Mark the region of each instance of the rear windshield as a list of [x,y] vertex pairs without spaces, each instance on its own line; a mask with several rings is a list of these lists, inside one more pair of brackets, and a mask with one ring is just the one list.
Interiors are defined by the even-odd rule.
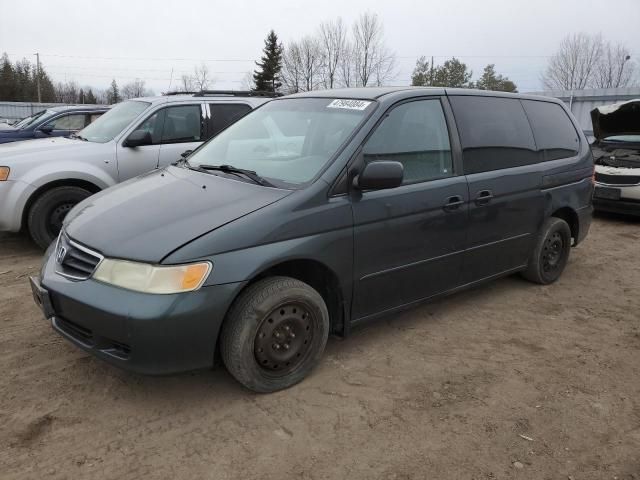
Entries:
[[310,181],[317,175],[375,106],[375,102],[362,100],[348,100],[325,98],[292,98],[272,101],[250,113],[212,139],[189,158],[189,165],[196,167],[200,165],[226,165],[254,171],[277,186],[296,186]]
[[99,143],[105,143],[111,141],[145,110],[149,107],[150,103],[139,101],[127,101],[117,105],[102,115],[92,123],[78,133],[78,136],[88,141]]

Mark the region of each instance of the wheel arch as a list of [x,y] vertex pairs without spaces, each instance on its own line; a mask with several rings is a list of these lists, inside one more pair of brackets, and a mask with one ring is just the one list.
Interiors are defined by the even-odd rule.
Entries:
[[66,179],[61,179],[48,182],[38,187],[29,197],[26,202],[22,212],[21,221],[23,231],[27,226],[27,219],[30,209],[38,198],[46,192],[58,187],[73,186],[83,188],[89,191],[93,194],[97,193],[102,190],[99,186],[92,182],[86,180],[71,178]]
[[572,244],[575,245],[579,237],[580,229],[580,224],[578,215],[576,211],[570,207],[567,206],[556,209],[550,216],[562,219],[568,224],[571,232],[572,240]]

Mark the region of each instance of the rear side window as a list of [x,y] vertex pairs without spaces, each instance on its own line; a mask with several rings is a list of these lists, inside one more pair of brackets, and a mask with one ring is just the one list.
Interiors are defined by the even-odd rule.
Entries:
[[575,156],[578,152],[579,144],[579,137],[569,117],[561,106],[550,102],[527,100],[523,100],[522,103],[533,130],[536,144],[539,151],[539,160],[544,161],[553,160]]
[[519,99],[477,96],[452,96],[450,99],[460,135],[463,153],[464,174],[470,174],[532,164],[538,161],[534,138],[522,105]]
[[228,126],[236,121],[250,111],[251,109],[247,104],[215,104],[211,103],[209,107],[211,114],[209,133],[209,137],[216,135]]
[[367,141],[363,148],[364,160],[368,162],[379,160],[391,160],[401,162],[404,167],[404,175],[403,184],[415,183],[452,176],[452,158],[447,127],[440,101],[436,99],[430,99],[404,103],[394,108],[376,129]]

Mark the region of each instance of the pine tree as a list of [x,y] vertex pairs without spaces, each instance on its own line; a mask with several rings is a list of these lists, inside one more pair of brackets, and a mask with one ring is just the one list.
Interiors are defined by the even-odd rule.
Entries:
[[429,86],[431,83],[431,78],[433,71],[432,66],[425,56],[421,56],[416,62],[416,65],[411,76],[412,86]]
[[265,40],[265,46],[263,50],[263,55],[260,62],[255,63],[260,68],[254,71],[253,78],[255,85],[254,90],[259,91],[263,91],[276,92],[281,86],[280,77],[280,73],[282,66],[282,61],[283,47],[278,41],[278,37],[272,29]]
[[113,104],[118,103],[121,99],[118,87],[116,82],[115,79],[113,79],[110,86],[109,90],[107,92],[107,99],[109,104]]
[[490,64],[485,67],[483,74],[474,85],[475,88],[483,90],[487,90],[511,92],[517,92],[517,88],[515,84],[506,77],[496,73],[494,64]]
[[0,59],[0,100],[11,101],[16,99],[16,90],[15,71],[6,53],[4,53]]
[[94,94],[93,93],[91,88],[89,88],[86,93],[85,98],[85,103],[88,104],[96,104],[97,102],[97,100]]

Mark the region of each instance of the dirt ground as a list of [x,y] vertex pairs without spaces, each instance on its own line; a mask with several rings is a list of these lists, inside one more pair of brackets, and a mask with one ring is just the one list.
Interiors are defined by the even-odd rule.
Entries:
[[277,479],[502,479],[640,479],[640,221],[613,217],[598,217],[587,240],[574,251],[561,281],[545,288],[511,277],[432,303],[359,330],[346,340],[331,339],[322,365],[307,380],[290,390],[270,395],[255,395],[241,388],[222,368],[168,377],[145,377],[122,372],[80,351],[53,332],[32,301],[26,276],[37,273],[41,255],[24,236],[0,236],[0,477],[4,479]]

